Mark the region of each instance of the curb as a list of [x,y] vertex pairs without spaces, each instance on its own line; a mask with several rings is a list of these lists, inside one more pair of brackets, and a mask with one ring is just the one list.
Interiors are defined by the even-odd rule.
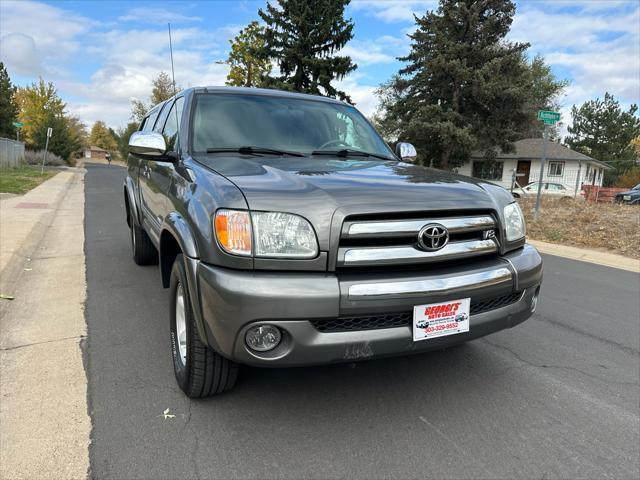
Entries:
[[527,239],[527,243],[531,244],[542,253],[561,257],[600,265],[612,268],[615,268],[636,273],[640,273],[640,260],[627,257],[621,255],[570,246],[559,245],[541,241]]

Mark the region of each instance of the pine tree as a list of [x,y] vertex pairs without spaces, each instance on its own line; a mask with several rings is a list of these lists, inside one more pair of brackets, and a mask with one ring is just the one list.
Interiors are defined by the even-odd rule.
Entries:
[[15,88],[12,84],[9,76],[4,64],[0,61],[0,136],[8,138],[15,138],[15,128],[13,125],[17,118],[17,107],[14,102],[13,97],[15,92]]
[[344,19],[344,10],[351,0],[278,0],[278,7],[268,4],[265,11],[259,9],[259,14],[266,24],[265,31],[265,44],[260,54],[263,58],[276,61],[280,69],[280,77],[265,77],[263,84],[272,88],[336,97],[350,102],[349,96],[335,88],[330,82],[340,80],[357,68],[349,56],[335,55],[353,36],[353,21]]
[[565,138],[565,143],[571,148],[598,160],[609,163],[614,169],[610,171],[606,171],[604,180],[607,185],[614,183],[617,177],[622,175],[633,167],[638,158],[633,141],[640,135],[640,120],[637,116],[638,106],[632,103],[628,111],[622,110],[618,101],[610,93],[605,93],[604,101],[599,99],[587,101],[579,107],[574,105],[571,110],[572,118],[572,124],[568,128],[569,135]]
[[382,110],[381,123],[386,134],[415,144],[423,162],[446,168],[463,163],[475,149],[483,151],[487,158],[493,158],[498,148],[508,153],[514,149],[513,142],[520,137],[520,131],[527,121],[528,73],[522,59],[528,44],[510,43],[505,40],[515,13],[515,4],[510,0],[440,0],[439,8],[416,19],[418,29],[409,36],[411,40],[411,52],[401,60],[408,64],[380,90]]

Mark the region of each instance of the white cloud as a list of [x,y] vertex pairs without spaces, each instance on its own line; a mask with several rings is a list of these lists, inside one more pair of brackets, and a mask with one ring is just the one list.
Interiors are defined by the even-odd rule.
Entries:
[[137,22],[160,24],[187,22],[201,21],[203,18],[196,16],[190,16],[171,10],[161,8],[145,7],[138,7],[132,9],[126,14],[118,18],[119,21],[128,22],[136,21]]
[[1,45],[0,56],[8,68],[19,74],[26,75],[38,75],[42,73],[41,56],[36,46],[35,40],[29,35],[21,33],[10,33],[1,37],[0,41]]
[[437,8],[438,4],[438,0],[354,0],[350,6],[355,11],[362,11],[386,22],[405,22],[414,20],[414,15],[423,16],[427,10],[432,10]]
[[[26,2],[3,1],[0,5],[0,31],[2,35],[0,55],[7,60],[7,66],[23,72],[38,74],[42,70],[52,69],[58,62],[69,59],[81,50],[81,36],[99,23],[69,11],[38,2]],[[24,53],[29,53],[29,57],[18,57],[18,52],[11,51],[10,47],[19,49]],[[26,64],[31,61],[31,68]]]

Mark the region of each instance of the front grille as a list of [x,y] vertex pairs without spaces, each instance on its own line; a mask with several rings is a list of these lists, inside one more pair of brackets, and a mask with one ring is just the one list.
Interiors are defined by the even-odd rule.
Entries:
[[[437,262],[459,260],[498,252],[498,225],[492,213],[484,211],[465,214],[452,212],[433,213],[400,218],[348,217],[343,224],[341,232],[336,265],[338,269],[373,267],[409,266]],[[433,251],[425,247],[423,240],[418,240],[424,226],[435,223],[448,231],[448,242],[438,250]]]
[[[325,333],[329,333],[392,328],[404,326],[410,327],[414,313],[412,312],[391,313],[374,315],[358,316],[348,316],[329,319],[317,319],[311,320],[312,325],[319,331]],[[471,302],[470,309],[471,315],[479,314],[515,303],[521,298],[523,292],[513,292],[513,293],[488,299]]]

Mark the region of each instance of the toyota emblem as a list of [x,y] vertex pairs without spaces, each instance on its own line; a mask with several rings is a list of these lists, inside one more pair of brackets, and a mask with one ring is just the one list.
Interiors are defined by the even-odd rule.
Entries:
[[446,227],[440,224],[432,223],[424,226],[420,231],[418,235],[418,243],[421,248],[426,251],[436,251],[441,249],[449,242],[449,233]]

